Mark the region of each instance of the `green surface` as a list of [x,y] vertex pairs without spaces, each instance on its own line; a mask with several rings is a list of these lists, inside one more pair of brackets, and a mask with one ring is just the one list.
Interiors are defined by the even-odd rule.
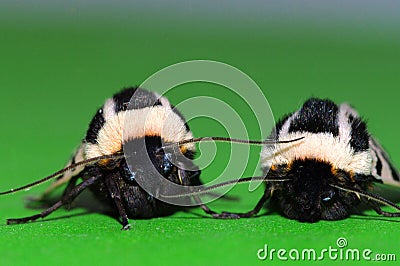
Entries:
[[[155,72],[171,64],[191,59],[207,59],[225,62],[239,68],[255,80],[268,98],[276,118],[299,107],[304,100],[311,96],[328,97],[338,102],[347,101],[353,104],[368,121],[370,130],[388,150],[396,165],[400,165],[398,104],[400,79],[400,38],[398,32],[346,26],[324,27],[300,22],[297,26],[270,24],[252,25],[204,24],[198,21],[176,21],[138,17],[131,20],[86,23],[82,20],[56,23],[32,22],[28,19],[12,20],[0,24],[0,80],[1,168],[0,191],[31,182],[62,167],[82,137],[93,114],[103,101],[124,86],[138,85]],[[128,232],[120,231],[120,225],[112,218],[98,213],[86,214],[84,209],[60,210],[44,220],[24,225],[0,226],[1,265],[73,263],[106,265],[131,264],[230,264],[257,263],[256,251],[267,244],[272,248],[313,248],[317,250],[334,246],[338,237],[346,237],[349,248],[370,249],[377,253],[396,253],[399,260],[399,219],[381,219],[372,212],[366,212],[367,217],[357,216],[341,221],[306,224],[286,219],[276,214],[250,219],[220,221],[202,216],[202,212],[180,213],[170,217],[132,221],[133,228]],[[31,215],[37,211],[24,208],[23,198],[39,194],[47,185],[29,191],[0,197],[0,222],[7,218]],[[240,202],[219,201],[210,206],[218,210],[245,211],[251,209],[259,198],[260,191],[249,195],[243,185],[235,193],[242,196]],[[225,132],[219,124],[200,120],[190,123],[196,136],[219,135]],[[195,90],[199,94],[212,94],[216,86],[204,84],[190,84],[182,94],[171,96],[171,102],[177,103]],[[216,176],[224,167],[224,156],[202,172],[205,179]],[[250,168],[257,165],[257,148],[253,147]],[[215,96],[227,101],[223,93],[216,90]],[[250,137],[257,138],[257,132],[250,132]],[[246,125],[252,127],[250,118]],[[271,264],[266,260],[259,264]],[[384,265],[396,265],[393,261]],[[333,263],[326,258],[325,264]],[[248,169],[244,176],[253,170]]]

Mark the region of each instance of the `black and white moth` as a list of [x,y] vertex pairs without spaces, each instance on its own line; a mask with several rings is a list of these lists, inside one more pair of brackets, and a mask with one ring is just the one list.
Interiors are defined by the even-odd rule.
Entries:
[[[233,218],[250,217],[258,213],[269,199],[270,207],[277,210],[286,217],[304,222],[315,222],[321,220],[338,220],[346,218],[351,214],[354,207],[363,201],[381,215],[391,217],[400,216],[400,212],[393,213],[383,211],[379,205],[386,205],[400,211],[400,207],[382,197],[371,193],[375,182],[400,186],[399,174],[389,160],[387,154],[373,137],[368,133],[366,124],[354,109],[347,104],[338,105],[327,99],[311,98],[297,111],[286,116],[277,123],[274,131],[269,139],[276,140],[277,145],[265,145],[261,153],[263,176],[258,178],[264,181],[266,185],[264,193],[254,209],[246,213],[236,213],[226,212],[212,214],[216,218]],[[213,186],[193,193],[179,196],[197,195],[226,185],[230,185],[236,182],[248,182],[253,178],[242,178]],[[291,143],[279,143],[280,140],[294,139],[303,138]]]
[[[151,178],[155,171],[174,183],[188,186],[201,184],[199,179],[200,171],[192,166],[193,171],[180,169],[169,161],[170,155],[162,150],[162,143],[174,143],[184,140],[194,138],[182,115],[171,105],[167,99],[153,92],[138,88],[127,88],[106,100],[104,104],[97,112],[90,123],[85,137],[70,161],[65,168],[48,177],[17,189],[13,189],[0,194],[9,194],[43,182],[49,179],[57,177],[56,181],[45,191],[41,198],[46,198],[53,190],[62,185],[68,184],[60,200],[50,207],[39,214],[28,217],[7,220],[8,224],[24,223],[45,217],[62,206],[68,204],[88,187],[99,201],[110,206],[115,212],[115,216],[120,217],[124,229],[130,229],[128,218],[149,218],[169,215],[183,208],[160,201],[146,192],[136,183],[135,178],[141,175],[145,178]],[[138,157],[143,156],[139,153],[147,153],[154,165],[154,169],[145,169],[140,165],[135,166],[135,170],[131,172],[123,155],[123,146],[145,141],[147,150],[138,150]],[[195,147],[193,143],[179,145],[179,149],[185,157],[192,159],[195,152]],[[141,125],[141,118],[151,107],[146,128]],[[132,126],[124,131],[124,120],[127,115],[130,115]],[[78,179],[82,179],[81,183],[77,184]],[[171,122],[172,126],[164,125]],[[201,206],[207,210],[207,206]]]
[[[138,184],[138,180],[151,180],[160,174],[166,179],[178,185],[193,187],[202,185],[199,177],[201,172],[192,162],[195,152],[195,147],[194,143],[202,141],[222,141],[253,144],[268,144],[272,141],[253,141],[219,137],[194,138],[185,120],[178,110],[165,98],[156,93],[139,88],[127,88],[116,94],[111,98],[106,100],[104,104],[97,112],[90,123],[85,137],[74,155],[65,168],[47,177],[24,186],[0,193],[0,195],[10,194],[42,183],[53,178],[57,178],[41,196],[38,200],[45,200],[51,192],[62,185],[67,184],[62,197],[53,205],[39,214],[27,217],[7,220],[7,224],[18,224],[36,220],[47,216],[64,205],[69,205],[84,189],[89,188],[101,203],[111,207],[115,216],[120,218],[125,231],[130,228],[128,218],[149,218],[169,215],[185,208],[185,206],[170,204],[160,199],[159,195],[150,195]],[[218,215],[203,204],[198,196],[194,196],[194,201],[190,205],[200,206],[207,214]],[[168,194],[168,187],[160,186],[158,194]],[[134,166],[129,167],[125,156],[129,156],[134,159]],[[124,154],[125,147],[129,147],[130,154]],[[146,163],[142,158],[150,158],[151,164]],[[284,144],[297,140],[283,140]],[[179,149],[164,149],[169,146]],[[83,180],[77,185],[79,179]]]

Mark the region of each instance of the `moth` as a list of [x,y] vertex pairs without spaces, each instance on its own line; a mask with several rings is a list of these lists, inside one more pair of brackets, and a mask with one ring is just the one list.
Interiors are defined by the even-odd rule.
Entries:
[[[243,213],[224,212],[211,214],[216,218],[236,218],[251,217],[258,213],[268,200],[271,207],[290,219],[294,219],[303,222],[316,222],[320,220],[338,220],[348,218],[355,207],[363,201],[381,215],[388,217],[400,217],[400,212],[388,212],[382,210],[380,206],[385,205],[400,211],[400,207],[386,199],[372,193],[375,183],[382,183],[400,186],[399,174],[390,161],[388,155],[376,140],[369,134],[366,124],[349,104],[342,104],[338,105],[328,99],[311,98],[305,102],[300,109],[283,117],[276,125],[269,139],[275,140],[276,145],[264,145],[261,154],[263,176],[255,178],[244,178],[233,180],[189,193],[175,196],[180,197],[196,195],[238,182],[242,183],[257,180],[265,181],[265,191],[253,210]],[[299,139],[289,143],[279,143],[285,139]]]
[[[87,188],[91,190],[100,203],[111,207],[115,212],[115,216],[120,217],[124,231],[130,228],[128,217],[133,218],[149,218],[169,215],[183,208],[181,207],[166,203],[150,195],[137,184],[136,180],[140,178],[149,180],[156,175],[161,175],[168,180],[174,183],[187,186],[202,185],[199,178],[200,172],[193,164],[189,170],[182,169],[171,162],[171,154],[162,149],[162,143],[175,143],[183,140],[192,139],[193,135],[180,112],[165,98],[156,93],[139,88],[127,88],[106,100],[104,104],[97,112],[90,123],[85,137],[74,155],[65,168],[45,178],[28,185],[1,193],[0,195],[8,194],[31,187],[53,178],[58,177],[44,193],[40,198],[44,199],[58,187],[67,184],[62,197],[52,206],[39,214],[27,217],[7,220],[7,224],[17,224],[44,218],[62,206],[71,203],[81,192]],[[193,159],[195,152],[195,146],[190,142],[179,146],[179,150],[186,158]],[[130,146],[134,156],[138,163],[134,165],[134,169],[130,169],[123,154],[123,148]],[[151,167],[141,164],[144,156],[149,156],[152,163]],[[143,117],[147,117],[147,123],[144,127]],[[125,124],[128,115],[130,127]],[[207,211],[206,205],[201,206]],[[78,180],[83,180],[78,185]],[[145,143],[142,147],[140,143]]]

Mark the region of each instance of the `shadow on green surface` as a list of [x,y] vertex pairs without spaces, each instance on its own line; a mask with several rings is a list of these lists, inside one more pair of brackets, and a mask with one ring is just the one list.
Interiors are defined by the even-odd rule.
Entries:
[[[52,218],[46,218],[31,222],[32,223],[41,222],[49,222],[92,214],[100,214],[105,215],[111,218],[116,222],[122,224],[117,214],[109,207],[99,202],[88,189],[82,193],[76,200],[71,203],[71,206],[64,206],[67,210],[82,209],[84,210],[82,212],[64,215]],[[357,220],[373,221],[396,222],[400,222],[394,218],[377,216],[367,204],[360,204],[354,208],[352,215],[348,219],[356,221]],[[204,213],[198,206],[194,208],[184,209],[178,212],[178,215],[169,216],[170,219],[177,220],[191,220],[206,219],[215,220],[211,216]],[[380,195],[393,202],[400,202],[400,196],[397,188],[378,184],[372,193]],[[35,209],[39,213],[40,211],[49,207],[59,200],[60,195],[54,195],[44,201],[39,202],[30,200],[27,201],[26,207],[30,209]],[[231,206],[236,210],[238,203],[231,205],[231,201],[241,201],[236,197],[227,197],[226,199],[218,200],[223,203],[214,208],[214,205],[211,209],[217,212],[228,211],[234,211],[229,207]],[[280,211],[267,203],[261,212],[249,219],[256,219],[274,214],[284,217]],[[245,209],[241,208],[241,212],[248,211],[252,208],[251,204]],[[179,213],[184,213],[190,216],[182,216]],[[131,219],[134,220],[148,220],[146,219]],[[57,216],[57,211],[53,214]],[[369,212],[372,214],[367,214],[364,212]]]

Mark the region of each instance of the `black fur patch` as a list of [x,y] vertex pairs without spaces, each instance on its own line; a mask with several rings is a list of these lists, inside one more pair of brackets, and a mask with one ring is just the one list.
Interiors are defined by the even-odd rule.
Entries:
[[[120,92],[114,95],[113,98],[116,104],[115,109],[116,112],[124,111],[128,109],[132,110],[133,109],[141,109],[147,107],[161,105],[161,103],[155,93],[140,88],[134,87],[124,89]],[[134,97],[131,102],[132,95]]]
[[350,144],[352,148],[353,148],[355,152],[366,151],[369,147],[369,134],[367,130],[366,124],[359,118],[354,118],[351,124],[351,129],[352,127]]
[[324,100],[313,98],[306,101],[298,113],[296,117],[293,119],[289,128],[289,133],[296,132],[324,133],[330,133],[334,136],[338,136],[339,132],[339,127],[337,122],[338,106],[334,103],[328,99]]
[[[152,92],[140,88],[133,87],[127,88],[118,93],[113,96],[113,98],[116,104],[115,110],[117,113],[121,111],[136,109],[141,109],[147,107],[154,106],[158,106],[162,105],[160,100],[158,99],[156,94]],[[175,113],[185,121],[185,120],[183,116],[172,104],[171,107]],[[189,128],[186,122],[184,123],[185,127],[188,132]],[[132,95],[134,97],[131,102]]]
[[[356,182],[356,183],[361,184],[370,184],[371,182],[375,182],[375,178],[371,175],[359,174],[357,174],[353,177]],[[366,185],[362,187],[362,188],[366,190],[368,189],[368,186]]]
[[89,143],[96,144],[97,144],[97,139],[98,133],[103,126],[105,122],[105,119],[103,115],[103,109],[99,109],[95,116],[93,118],[89,125],[89,127],[86,134],[85,141]]

